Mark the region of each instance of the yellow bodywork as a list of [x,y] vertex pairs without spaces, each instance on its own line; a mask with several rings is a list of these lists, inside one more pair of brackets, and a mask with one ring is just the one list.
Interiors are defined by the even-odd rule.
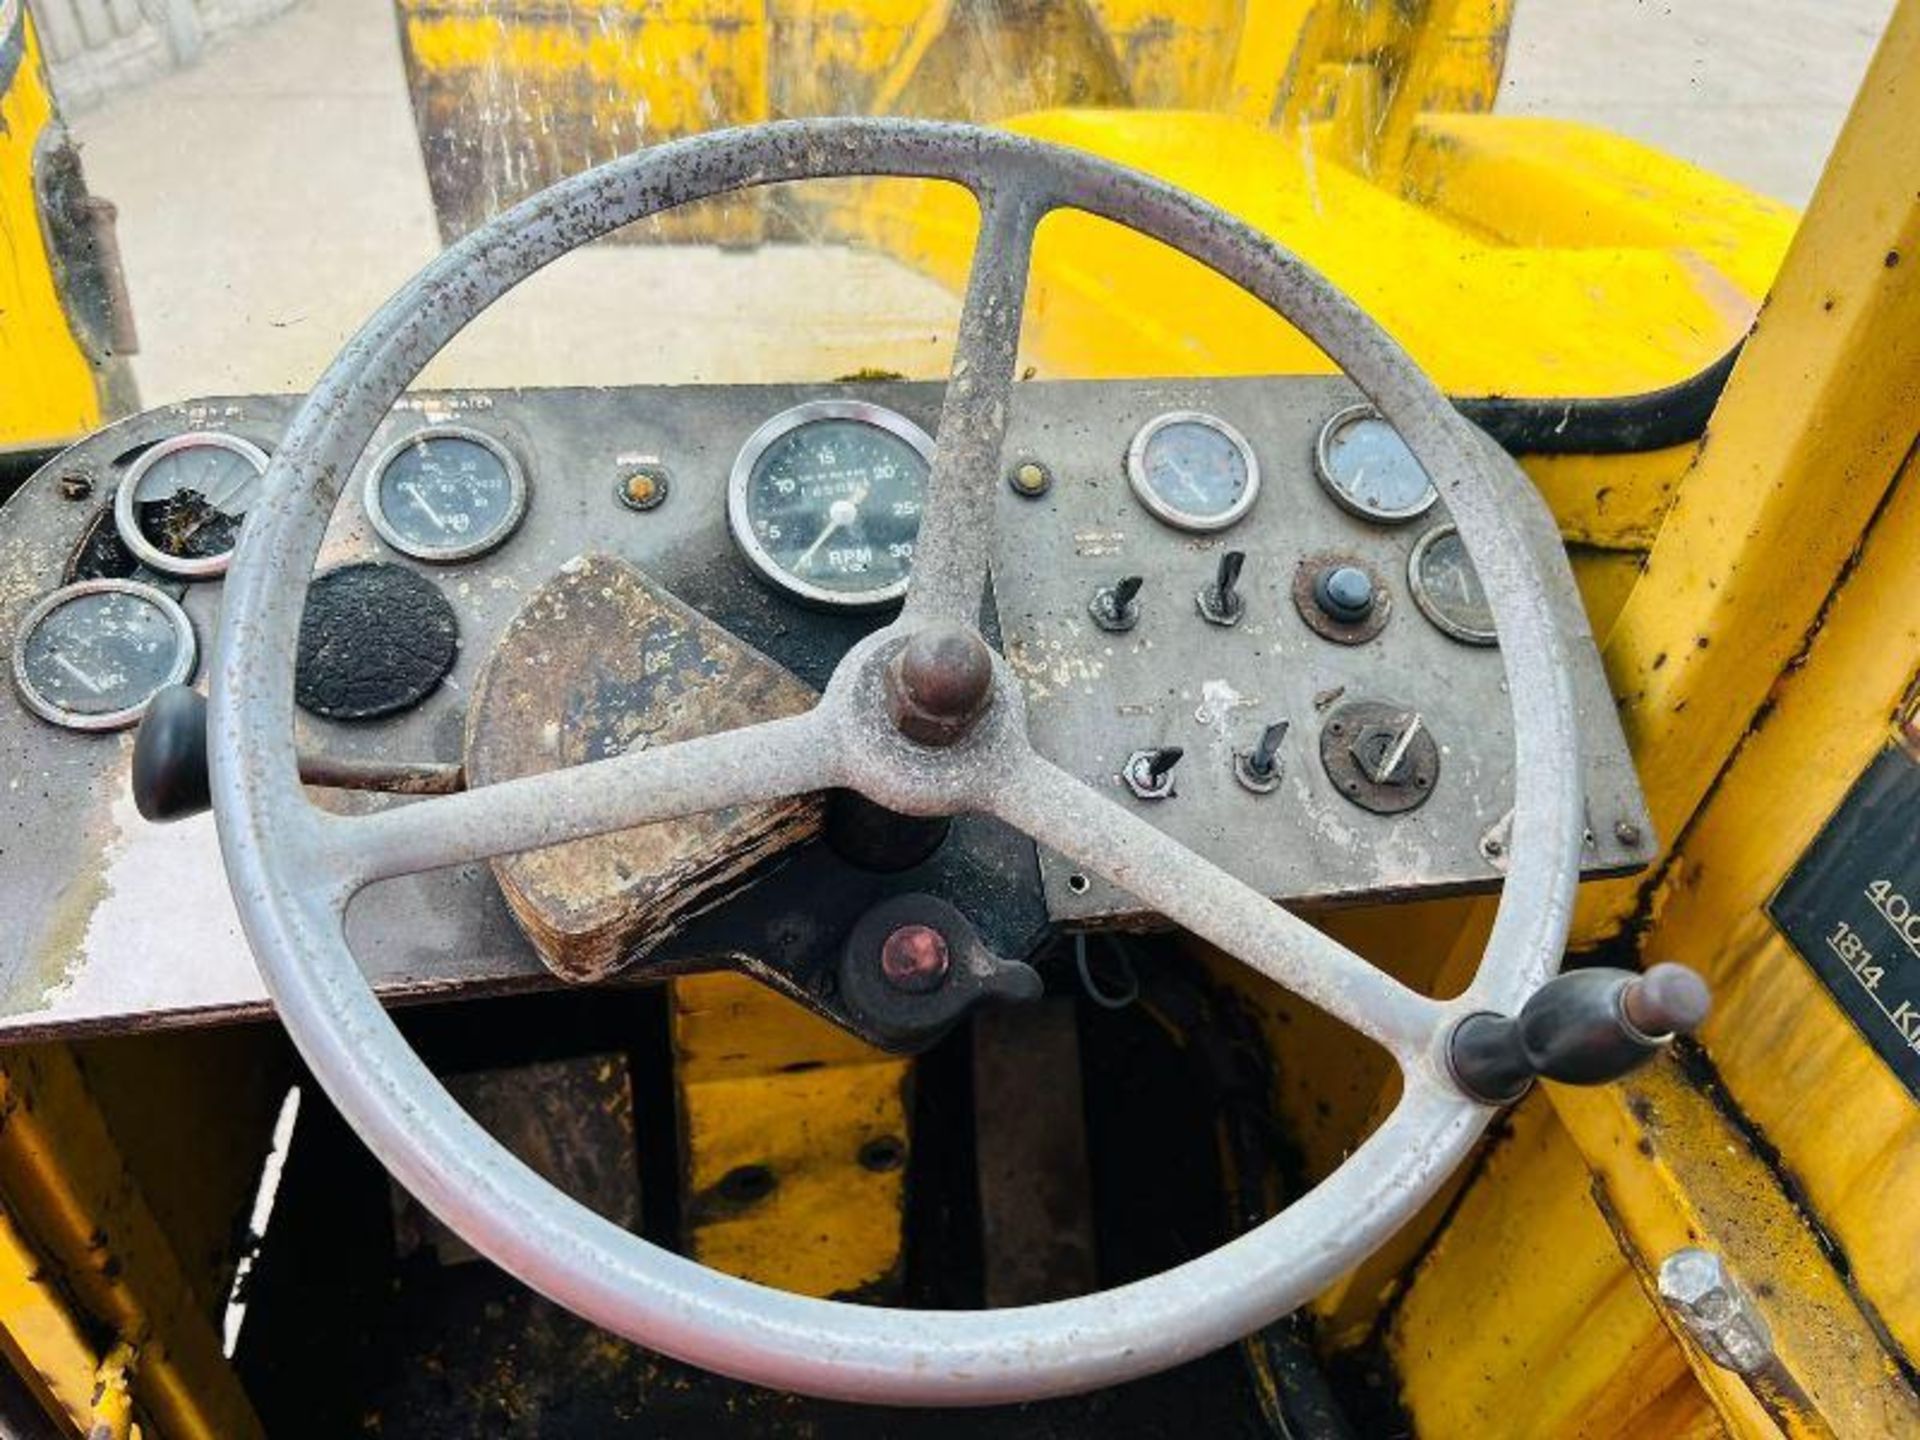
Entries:
[[[33,25],[22,21],[23,52],[11,83],[0,84],[0,447],[69,441],[97,426],[103,417],[94,371],[73,332],[55,280],[41,222],[34,184],[34,159],[37,147],[55,121]],[[12,7],[0,3],[0,46],[4,46],[6,22]]]
[[[902,1258],[910,1064],[873,1049],[753,981],[732,974],[684,978],[673,985],[672,1029],[685,1173],[685,1242],[688,1253],[715,1268],[809,1295],[882,1294],[896,1277]],[[729,1177],[762,1170],[750,1205],[729,1201]]]

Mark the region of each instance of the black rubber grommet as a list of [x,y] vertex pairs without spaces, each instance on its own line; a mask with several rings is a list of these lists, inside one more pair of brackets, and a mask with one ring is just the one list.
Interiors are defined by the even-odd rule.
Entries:
[[299,640],[295,690],[297,703],[308,712],[334,720],[365,720],[389,716],[413,707],[431,693],[451,670],[458,650],[458,623],[452,607],[432,581],[412,569],[388,562],[364,562],[348,565],[316,578],[309,587]]

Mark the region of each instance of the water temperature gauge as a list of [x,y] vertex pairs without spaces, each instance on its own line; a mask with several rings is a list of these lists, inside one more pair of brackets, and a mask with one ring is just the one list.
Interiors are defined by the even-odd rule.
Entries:
[[459,426],[431,426],[412,433],[387,450],[369,472],[362,500],[379,536],[399,552],[432,563],[450,563],[478,557],[502,544],[520,523],[527,505],[527,482],[518,461],[501,443],[477,431]]
[[11,660],[15,685],[25,705],[43,719],[74,730],[101,731],[124,728],[136,722],[157,690],[190,680],[196,661],[196,639],[189,618],[171,598],[151,586],[124,579],[95,579],[69,585],[44,597],[23,618]]
[[728,512],[731,534],[752,566],[776,588],[811,605],[838,609],[869,609],[900,599],[906,591],[928,483],[934,441],[916,424],[895,412],[865,402],[836,400],[804,403],[768,419],[747,441],[734,464],[729,483]]

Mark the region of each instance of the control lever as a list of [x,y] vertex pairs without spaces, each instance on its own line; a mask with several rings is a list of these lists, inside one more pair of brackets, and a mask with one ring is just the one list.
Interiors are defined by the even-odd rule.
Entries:
[[1520,1099],[1537,1076],[1568,1084],[1597,1085],[1623,1078],[1666,1048],[1676,1034],[1690,1033],[1706,1018],[1711,1002],[1705,981],[1692,969],[1676,963],[1659,963],[1643,973],[1597,967],[1568,971],[1547,982],[1527,1000],[1516,1018],[1489,1013],[1470,1015],[1456,1026],[1448,1043],[1448,1058],[1454,1077],[1468,1093],[1488,1104],[1503,1105]]
[[912,1053],[927,1048],[976,1005],[1028,1002],[1040,998],[1044,987],[1038,972],[1022,961],[993,954],[963,914],[948,902],[928,894],[902,893],[876,903],[855,922],[843,948],[837,983],[839,999],[869,1037],[893,1053]]
[[[132,765],[133,795],[140,814],[149,821],[167,824],[210,809],[205,698],[187,685],[165,687],[154,694],[137,730]],[[321,787],[407,794],[443,794],[463,789],[465,779],[460,765],[428,762],[381,762],[302,754],[298,760],[302,782]]]

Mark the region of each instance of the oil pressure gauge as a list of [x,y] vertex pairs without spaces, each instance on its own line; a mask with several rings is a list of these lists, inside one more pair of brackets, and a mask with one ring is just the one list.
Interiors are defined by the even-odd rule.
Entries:
[[1175,411],[1160,415],[1141,427],[1132,440],[1127,457],[1127,474],[1136,497],[1155,516],[1173,527],[1197,533],[1227,529],[1248,512],[1257,497],[1260,481],[1259,465],[1249,442],[1238,430],[1217,417],[1198,411]]
[[1431,529],[1420,538],[1410,555],[1408,569],[1409,588],[1421,612],[1442,632],[1466,644],[1493,645],[1497,640],[1491,608],[1481,581],[1454,524],[1442,524]]
[[867,402],[830,400],[804,403],[771,417],[750,436],[734,463],[729,482],[728,519],[735,542],[759,574],[779,590],[810,605],[833,609],[871,609],[899,599],[906,593],[930,473],[933,439],[906,417]]
[[1397,524],[1422,516],[1437,501],[1437,492],[1430,478],[1396,430],[1371,405],[1361,404],[1337,412],[1321,430],[1315,449],[1315,470],[1323,486],[1339,506],[1353,514],[1378,523]]
[[521,465],[506,447],[489,436],[466,427],[443,425],[421,428],[388,448],[368,471],[362,501],[372,525],[385,542],[402,553],[431,563],[452,563],[481,556],[503,543],[521,522],[527,505],[527,484]]
[[162,688],[190,680],[196,661],[196,639],[189,618],[171,598],[149,585],[124,579],[94,579],[67,586],[45,597],[24,616],[12,656],[13,680],[24,704],[41,718],[73,730],[102,731],[124,728],[138,721],[152,696]]
[[218,432],[192,432],[171,437],[147,449],[129,469],[115,495],[114,518],[119,538],[140,562],[164,573],[192,579],[215,577],[227,569],[247,511],[257,499],[269,458],[259,447],[240,437]]

